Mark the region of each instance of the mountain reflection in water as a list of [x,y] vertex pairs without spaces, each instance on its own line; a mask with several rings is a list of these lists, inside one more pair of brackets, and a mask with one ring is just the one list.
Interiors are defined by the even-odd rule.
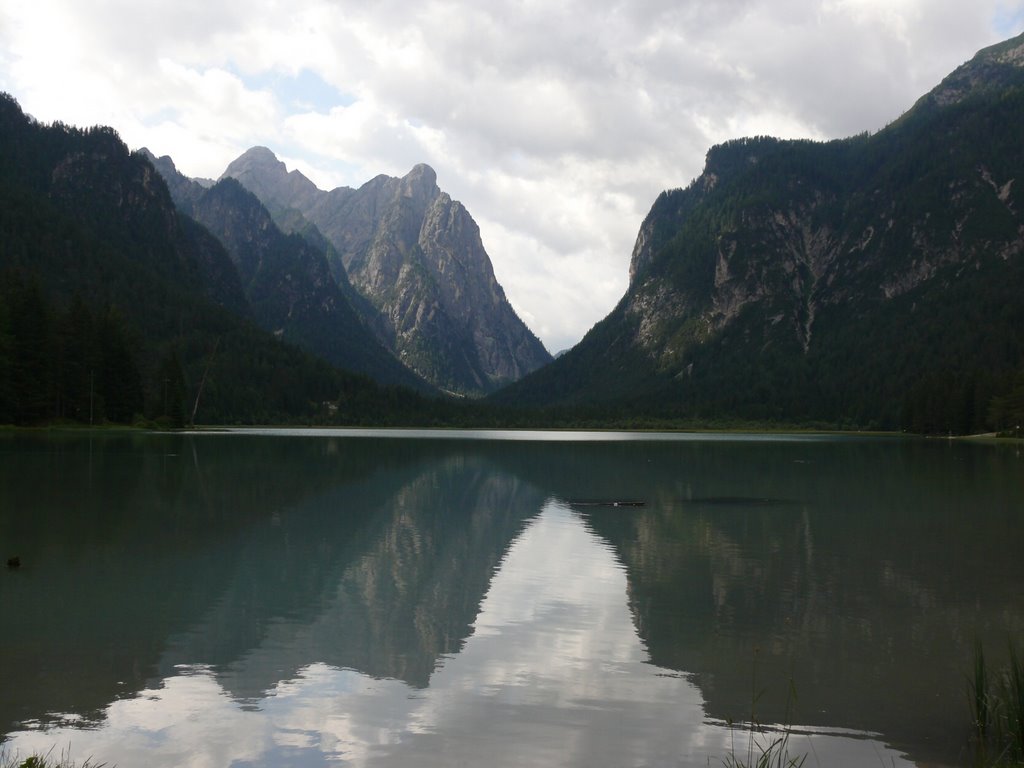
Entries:
[[[933,741],[935,729],[955,727],[974,623],[1000,632],[1020,626],[1020,564],[1012,555],[1021,466],[1011,455],[981,449],[943,451],[904,441],[533,442],[178,435],[0,445],[4,453],[2,541],[16,541],[27,567],[0,580],[5,626],[0,648],[0,685],[26,693],[0,704],[10,747],[23,753],[71,743],[75,754],[122,765],[315,765],[339,761],[363,765],[707,765],[729,752],[732,735],[720,722],[748,716],[753,675],[766,690],[757,715],[767,723],[783,720],[790,676],[799,695],[794,722],[814,730],[813,751],[822,765],[905,764],[877,740],[833,733],[834,728],[876,732],[919,757],[956,749]],[[956,581],[984,554],[999,572],[1000,588]],[[628,499],[644,506],[569,505],[560,500]],[[57,466],[63,480],[47,490],[38,480]],[[7,512],[28,503],[39,511],[33,520]],[[939,531],[932,541],[919,536],[925,518]],[[811,750],[803,734],[792,737],[795,752]],[[950,702],[928,702],[933,690],[946,690]]]

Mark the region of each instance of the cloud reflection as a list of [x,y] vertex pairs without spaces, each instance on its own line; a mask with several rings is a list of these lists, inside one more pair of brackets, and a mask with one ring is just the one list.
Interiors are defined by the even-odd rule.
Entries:
[[[317,662],[307,665],[292,679],[281,681],[258,701],[232,699],[213,667],[184,665],[157,687],[109,705],[103,726],[94,730],[63,728],[15,733],[8,745],[21,754],[68,748],[73,756],[126,766],[313,766],[335,764],[359,766],[549,766],[708,765],[728,753],[731,735],[725,727],[705,721],[701,693],[687,678],[654,666],[636,632],[628,606],[626,573],[611,549],[567,507],[550,501],[509,548],[480,608],[473,631],[460,652],[441,659],[424,691],[395,679],[380,679]],[[910,765],[871,740],[820,734],[794,737],[793,750],[813,750],[822,765]]]

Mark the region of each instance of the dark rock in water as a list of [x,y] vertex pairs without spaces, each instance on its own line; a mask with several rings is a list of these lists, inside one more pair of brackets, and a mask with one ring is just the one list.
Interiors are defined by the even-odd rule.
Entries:
[[634,500],[571,500],[568,505],[576,507],[645,507],[647,502]]
[[10,569],[17,569],[21,567],[21,561],[19,556],[15,556],[7,559],[7,567]]

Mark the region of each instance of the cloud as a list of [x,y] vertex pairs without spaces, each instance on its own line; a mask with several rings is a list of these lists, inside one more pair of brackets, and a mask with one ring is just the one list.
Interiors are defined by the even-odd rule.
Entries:
[[437,169],[441,186],[473,213],[508,297],[552,349],[566,347],[608,312],[626,288],[629,255],[642,218],[661,189],[685,185],[700,172],[709,145],[746,134],[834,138],[880,129],[976,51],[1024,27],[1024,0],[619,0],[566,0],[556,3],[515,0],[476,4],[464,0],[294,1],[257,0],[242,9],[223,0],[187,0],[181,3],[39,0],[0,7],[0,85],[40,119],[115,126],[129,144],[172,155],[184,173],[216,177],[233,158],[255,143],[268,146],[323,187],[358,186],[379,173],[403,174],[420,161]]

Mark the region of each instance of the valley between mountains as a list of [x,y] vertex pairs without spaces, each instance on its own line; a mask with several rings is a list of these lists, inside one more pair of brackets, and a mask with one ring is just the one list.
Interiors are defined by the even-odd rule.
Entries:
[[1024,414],[1024,208],[1019,197],[1024,171],[1024,35],[981,51],[879,132],[826,142],[740,138],[710,149],[700,178],[658,196],[640,229],[629,264],[629,287],[619,303],[574,348],[555,360],[516,313],[496,279],[478,227],[466,207],[440,189],[434,168],[419,164],[402,177],[379,176],[358,187],[323,190],[261,146],[231,161],[218,181],[186,178],[169,157],[127,149],[113,129],[40,124],[4,95],[0,114],[0,422],[282,423],[681,426],[756,424],[964,433],[1012,429]]

